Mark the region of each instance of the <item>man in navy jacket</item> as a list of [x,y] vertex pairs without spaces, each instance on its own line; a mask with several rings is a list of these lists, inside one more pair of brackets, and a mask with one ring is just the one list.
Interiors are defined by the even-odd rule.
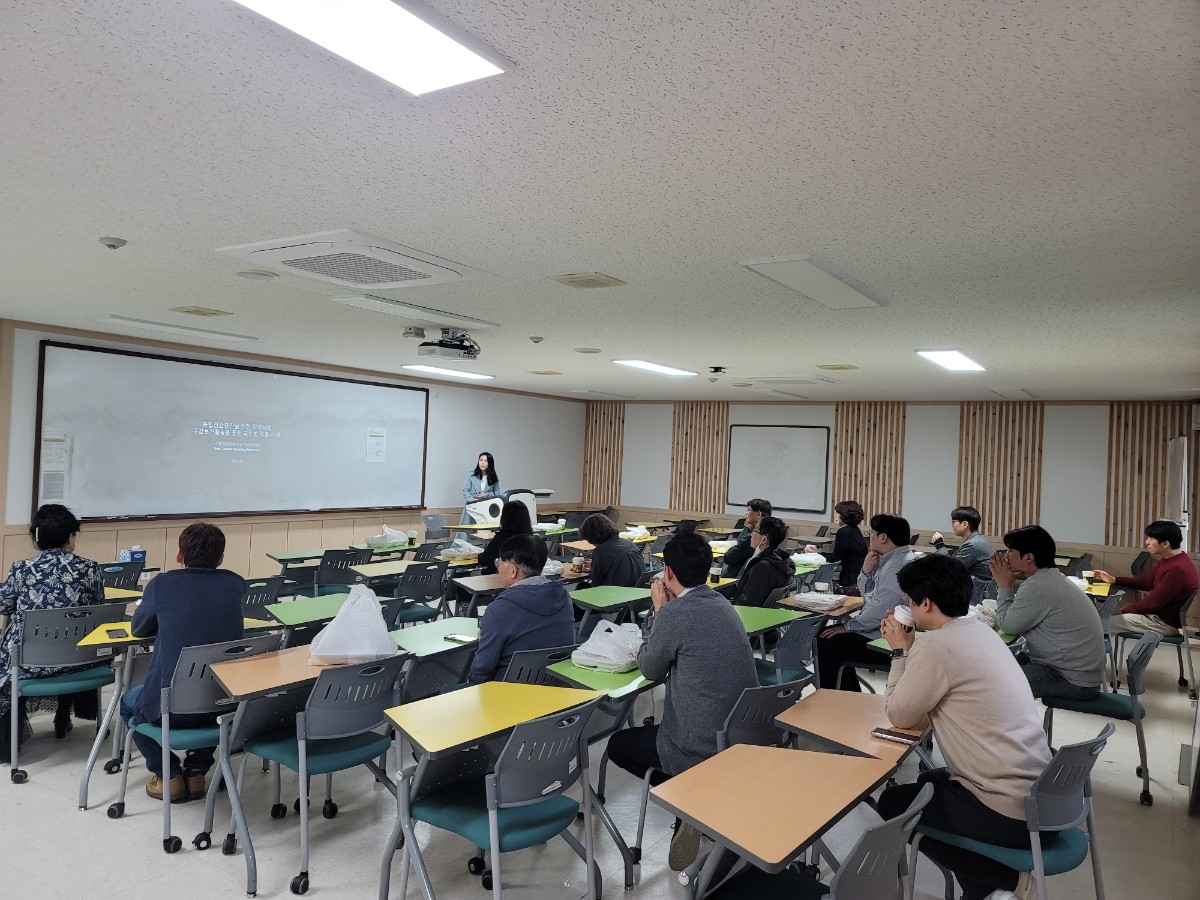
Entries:
[[[205,522],[188,525],[180,534],[177,560],[184,568],[160,574],[149,583],[131,623],[132,635],[155,636],[155,651],[144,683],[127,691],[121,701],[121,717],[136,724],[161,722],[160,691],[171,683],[181,652],[188,647],[238,640],[243,637],[243,616],[241,604],[246,582],[240,575],[219,568],[223,560],[226,539],[219,528]],[[177,756],[171,754],[170,789],[172,801],[196,799],[205,793],[205,775],[214,763],[215,746],[188,750],[182,766]],[[160,745],[150,737],[134,732],[133,739],[152,774],[146,788],[148,795],[159,800],[164,795]],[[171,715],[172,726],[191,727],[211,725],[216,716]]]
[[564,646],[574,643],[574,619],[569,595],[560,582],[551,582],[542,574],[547,558],[545,540],[536,535],[516,535],[505,542],[500,551],[496,572],[506,589],[488,604],[480,626],[480,639],[469,677],[471,684],[487,682],[504,673],[513,654],[519,651]]

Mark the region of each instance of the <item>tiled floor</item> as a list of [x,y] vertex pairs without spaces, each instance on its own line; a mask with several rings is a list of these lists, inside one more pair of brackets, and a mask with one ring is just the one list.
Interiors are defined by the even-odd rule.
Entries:
[[[91,735],[84,725],[59,742],[54,739],[48,716],[35,717],[35,737],[25,745],[22,761],[31,778],[18,787],[0,769],[0,897],[10,900],[29,898],[232,898],[244,895],[244,856],[222,856],[219,847],[228,817],[219,815],[215,847],[201,853],[189,844],[202,823],[203,803],[175,806],[175,831],[184,841],[184,850],[170,857],[160,847],[160,807],[143,794],[144,772],[136,762],[125,818],[112,822],[104,813],[116,793],[117,777],[96,772],[89,811],[76,810],[78,778]],[[1200,821],[1186,817],[1186,790],[1176,782],[1179,747],[1190,740],[1195,707],[1176,684],[1174,653],[1158,651],[1149,675],[1147,732],[1155,802],[1151,809],[1138,805],[1137,752],[1132,725],[1123,722],[1098,765],[1094,780],[1107,896],[1113,900],[1198,900],[1200,893]],[[382,846],[394,820],[394,800],[363,770],[336,775],[335,792],[341,811],[335,820],[312,820],[311,897],[370,898],[377,896]],[[271,778],[257,773],[248,775],[245,799],[259,864],[259,897],[288,897],[288,883],[298,868],[298,819],[291,811],[283,821],[269,818]],[[504,856],[506,895],[522,898],[575,898],[584,895],[584,867],[562,841]],[[487,897],[465,865],[472,849],[453,835],[419,832],[435,890],[444,898]],[[677,898],[681,889],[665,864],[671,819],[651,803],[644,864],[630,897]],[[636,825],[638,784],[619,771],[611,771],[607,805],[620,828],[631,837]],[[1090,866],[1050,880],[1050,896],[1056,900],[1093,897]],[[621,862],[606,834],[596,832],[607,897],[622,895]],[[1056,714],[1056,742],[1092,737],[1104,723],[1074,714]],[[874,813],[861,807],[832,832],[827,843],[840,857]],[[941,880],[926,861],[919,868],[918,897],[941,897]],[[295,798],[294,776],[289,790],[285,779],[285,797]],[[901,780],[912,779],[911,763],[901,772]],[[414,880],[408,896],[420,896]],[[400,879],[393,871],[393,895]]]

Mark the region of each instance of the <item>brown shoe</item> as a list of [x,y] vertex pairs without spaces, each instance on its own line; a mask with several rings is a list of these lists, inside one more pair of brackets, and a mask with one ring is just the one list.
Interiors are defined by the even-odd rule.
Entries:
[[205,774],[185,773],[184,778],[186,784],[188,796],[190,800],[202,799],[205,795],[206,791]]
[[[184,802],[188,800],[187,788],[183,776],[179,774],[171,778],[169,786],[173,803]],[[162,800],[164,795],[164,788],[163,781],[160,776],[152,775],[146,785],[146,794],[155,800]]]

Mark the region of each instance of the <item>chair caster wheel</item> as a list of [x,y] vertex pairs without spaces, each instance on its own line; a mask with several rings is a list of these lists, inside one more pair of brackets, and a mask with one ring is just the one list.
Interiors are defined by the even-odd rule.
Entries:
[[1188,687],[1188,680],[1182,677],[1178,679],[1178,685],[1181,687]]
[[323,805],[322,810],[322,814],[325,819],[332,819],[337,816],[339,808],[336,802],[327,799]]
[[281,819],[286,817],[287,809],[286,804],[278,803],[272,805],[270,812],[271,817],[274,819]]
[[21,784],[26,783],[28,777],[26,770],[14,769],[10,774],[10,779],[13,784]]
[[176,836],[172,836],[163,840],[163,850],[169,854],[177,853],[182,848],[182,843],[180,838]]
[[1193,689],[1194,690],[1189,690],[1189,699],[1195,701],[1193,700],[1197,700],[1197,691]]
[[1138,778],[1143,777],[1143,769],[1140,765],[1136,768],[1135,773]]
[[467,865],[468,872],[473,875],[479,875],[483,873],[485,866],[483,857],[474,857],[468,860]]
[[223,855],[235,855],[237,846],[236,835],[232,834],[228,834],[223,841],[221,850]]
[[482,874],[481,883],[482,888],[487,891],[491,891],[493,887],[492,873],[489,869]]
[[1143,791],[1140,795],[1139,801],[1141,805],[1148,806],[1153,806],[1153,798],[1149,791]]
[[121,760],[117,759],[111,759],[104,764],[103,769],[105,773],[111,775],[120,772],[122,765]]
[[[300,813],[300,801],[298,797],[293,805],[293,808],[296,813]],[[311,800],[307,805],[311,808]]]
[[820,866],[813,864],[803,866],[802,870],[804,874],[814,879],[819,879],[820,873]]
[[203,832],[198,834],[193,840],[192,843],[195,848],[199,850],[205,850],[210,848],[211,844],[211,834],[207,832]]
[[110,805],[107,811],[108,818],[113,819],[120,819],[124,814],[125,810],[125,806],[124,802],[117,802]]
[[293,894],[301,895],[306,893],[309,887],[309,879],[306,873],[302,873],[292,879],[290,883],[290,889]]

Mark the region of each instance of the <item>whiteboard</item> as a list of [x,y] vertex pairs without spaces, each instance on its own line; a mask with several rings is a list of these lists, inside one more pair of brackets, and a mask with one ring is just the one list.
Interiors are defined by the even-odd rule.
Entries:
[[63,502],[83,519],[125,518],[289,511],[420,507],[423,503],[428,392],[424,389],[41,341],[34,502]]
[[732,506],[744,506],[751,498],[767,499],[775,510],[820,513],[827,508],[828,465],[830,428],[815,426],[732,425],[730,429],[727,501]]

